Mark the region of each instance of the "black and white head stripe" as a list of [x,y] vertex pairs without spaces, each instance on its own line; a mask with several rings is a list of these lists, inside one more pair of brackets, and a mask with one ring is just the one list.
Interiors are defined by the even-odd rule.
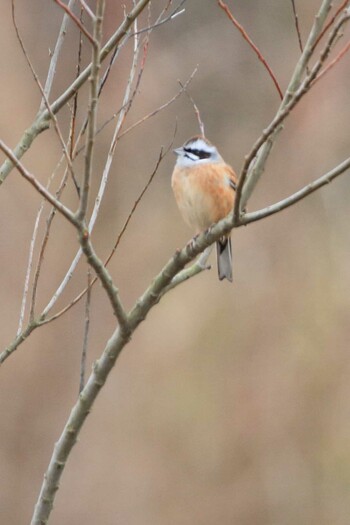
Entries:
[[185,156],[192,158],[195,160],[195,158],[200,159],[206,159],[211,157],[211,153],[212,152],[199,149],[196,149],[191,146],[184,146],[183,148]]
[[191,167],[196,164],[216,163],[224,161],[218,152],[217,148],[206,139],[200,136],[195,136],[189,140],[181,147],[174,150],[177,156],[177,166],[187,167]]

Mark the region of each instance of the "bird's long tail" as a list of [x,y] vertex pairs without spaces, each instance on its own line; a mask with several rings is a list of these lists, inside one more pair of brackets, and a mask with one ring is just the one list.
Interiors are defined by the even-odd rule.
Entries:
[[227,279],[231,282],[233,281],[232,275],[232,256],[231,238],[223,238],[216,242],[217,254],[217,259],[218,275],[220,280]]

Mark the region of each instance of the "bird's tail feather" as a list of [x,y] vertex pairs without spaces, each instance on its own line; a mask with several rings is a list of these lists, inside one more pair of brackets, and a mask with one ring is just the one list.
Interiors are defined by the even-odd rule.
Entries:
[[220,280],[228,279],[231,283],[233,279],[232,274],[232,255],[231,238],[224,238],[219,240],[216,244],[217,252],[217,259],[218,275]]

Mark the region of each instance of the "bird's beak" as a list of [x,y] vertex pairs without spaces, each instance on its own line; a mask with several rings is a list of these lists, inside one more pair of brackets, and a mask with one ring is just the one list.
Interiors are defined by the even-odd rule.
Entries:
[[173,149],[173,151],[176,155],[180,155],[182,152],[182,147],[178,147],[180,148]]

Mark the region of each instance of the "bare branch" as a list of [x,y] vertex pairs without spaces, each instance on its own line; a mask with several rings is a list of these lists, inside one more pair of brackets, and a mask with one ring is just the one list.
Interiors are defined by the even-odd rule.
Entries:
[[41,325],[40,320],[36,320],[27,324],[25,329],[21,331],[21,333],[17,335],[13,342],[2,352],[0,354],[0,367],[8,357],[18,348],[20,344],[24,342],[35,329]]
[[258,211],[250,213],[246,213],[241,219],[239,225],[245,225],[257,221],[281,211],[289,207],[303,199],[334,180],[337,177],[341,175],[350,168],[350,157],[340,164],[319,178],[285,199]]
[[[50,233],[53,220],[56,214],[56,209],[53,207],[47,219],[46,224],[46,228],[39,252],[38,260],[33,280],[32,293],[31,299],[30,314],[30,322],[34,321],[35,313],[35,306],[37,290],[40,274],[41,269],[44,258],[44,254],[48,243]],[[67,170],[64,174],[59,187],[56,193],[56,198],[60,199],[63,192],[66,186],[67,182],[67,177],[68,173]]]
[[81,229],[79,233],[79,242],[90,266],[94,269],[106,292],[112,306],[114,313],[118,319],[121,330],[126,333],[129,333],[129,327],[126,313],[121,302],[118,289],[113,282],[108,270],[105,267],[102,261],[100,260],[95,252],[90,240],[88,229]]
[[104,8],[104,1],[98,1],[97,6],[94,26],[92,52],[92,66],[90,78],[90,96],[88,112],[88,130],[86,142],[85,159],[84,176],[83,185],[81,191],[79,208],[76,215],[81,224],[85,219],[87,209],[92,169],[92,160],[96,127],[98,96],[98,85],[100,65],[100,49],[102,34],[102,27]]
[[91,273],[90,268],[88,268],[87,275],[87,292],[85,304],[85,311],[84,332],[82,353],[81,357],[80,372],[80,377],[79,394],[83,390],[85,383],[85,377],[86,363],[87,353],[88,341],[90,322],[90,315],[91,293]]
[[[54,50],[51,57],[49,68],[46,81],[44,88],[44,92],[47,99],[49,99],[58,60],[63,43],[67,30],[69,19],[68,15],[65,13],[63,17],[62,22],[59,33]],[[70,0],[68,4],[68,9],[71,11],[75,3],[75,0]],[[39,111],[43,110],[45,106],[45,101],[42,99]]]
[[117,329],[108,342],[104,351],[101,357],[95,364],[93,370],[70,415],[60,437],[56,443],[54,449],[47,471],[44,478],[38,501],[35,507],[33,516],[31,521],[31,525],[40,525],[47,523],[53,507],[54,500],[67,459],[77,439],[79,433],[99,392],[104,384],[118,357],[122,349],[128,341],[128,337]]
[[[71,119],[69,135],[69,142],[70,150],[69,154],[72,161],[74,157],[75,145],[75,139],[76,121],[78,106],[78,100],[79,92],[77,91],[73,98],[73,105]],[[77,58],[76,75],[76,79],[80,74],[81,70],[82,50],[83,41],[81,33],[79,33],[79,38]],[[75,187],[77,191],[78,196],[80,199],[80,188],[78,183],[75,177],[73,175],[73,182]],[[81,8],[80,17],[81,22],[83,17],[84,10],[85,9]]]
[[84,0],[79,0],[82,7],[88,14],[93,21],[95,17],[95,16],[93,12]]
[[205,270],[210,270],[212,266],[207,265],[207,261],[214,247],[214,243],[212,245],[205,249],[196,261],[190,266],[184,269],[177,274],[173,278],[167,287],[165,287],[161,295],[161,297],[174,288],[198,274]]
[[182,81],[178,81],[181,87],[185,92],[185,93],[191,102],[193,106],[197,119],[200,132],[200,133],[204,138],[205,136],[205,132],[203,120],[202,120],[199,109],[195,102],[193,98],[187,90],[185,86],[180,82]]
[[296,0],[291,0],[292,4],[293,13],[294,17],[295,26],[298,38],[299,46],[302,53],[303,51],[303,46],[302,42],[300,29],[299,24],[299,20],[296,8],[295,1]]
[[44,205],[44,200],[40,206],[36,217],[32,236],[30,244],[28,260],[27,269],[25,279],[23,295],[21,305],[20,315],[18,327],[17,332],[17,336],[22,332],[27,300],[29,289],[29,285],[30,279],[33,263],[34,250],[41,216],[43,211]]
[[322,38],[328,30],[334,23],[336,19],[340,14],[346,7],[349,2],[349,0],[343,0],[343,1],[340,5],[335,13],[326,25],[316,40],[314,44],[314,48],[316,47]]

